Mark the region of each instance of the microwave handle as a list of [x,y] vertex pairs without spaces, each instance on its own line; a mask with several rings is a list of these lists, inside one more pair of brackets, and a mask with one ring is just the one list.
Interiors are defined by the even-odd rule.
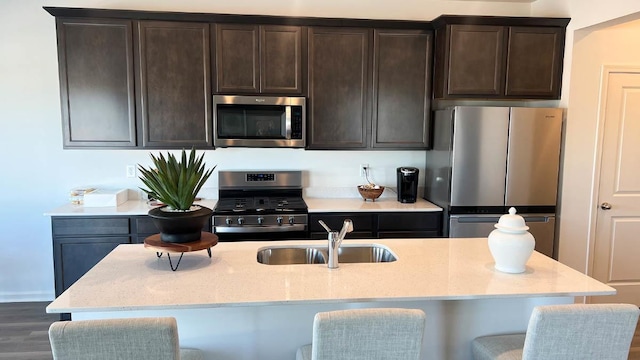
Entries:
[[285,123],[286,139],[291,139],[292,126],[291,113],[291,106],[285,106]]

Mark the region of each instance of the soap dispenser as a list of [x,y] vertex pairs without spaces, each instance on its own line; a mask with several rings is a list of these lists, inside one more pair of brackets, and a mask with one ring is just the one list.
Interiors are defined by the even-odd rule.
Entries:
[[516,214],[516,208],[510,207],[509,213],[501,216],[497,224],[494,225],[496,229],[491,232],[488,237],[488,245],[495,262],[495,269],[507,273],[521,273],[526,271],[526,263],[530,257],[535,247],[535,240],[532,234],[528,232],[529,227],[526,225],[523,217]]

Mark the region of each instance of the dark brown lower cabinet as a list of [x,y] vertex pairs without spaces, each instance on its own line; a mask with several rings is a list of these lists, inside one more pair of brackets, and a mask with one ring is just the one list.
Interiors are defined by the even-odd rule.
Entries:
[[400,213],[382,213],[378,215],[378,238],[411,238],[438,237],[442,235],[441,224],[442,212],[422,212]]
[[[145,215],[143,216],[137,216],[131,217],[132,225],[135,230],[135,233],[132,237],[132,243],[144,243],[144,239],[149,236],[156,234],[159,230],[158,229],[151,218]],[[211,231],[210,227],[205,231]]]
[[[131,242],[129,217],[52,217],[52,224],[55,291],[56,297],[66,290],[110,252],[120,244],[126,244]],[[61,320],[70,320],[70,314],[61,314]]]
[[[145,238],[158,232],[157,228],[149,217],[145,215],[138,216],[97,216],[93,217],[59,216],[52,217],[52,228],[54,267],[55,293],[56,297],[66,290],[115,248],[120,244],[143,243]],[[62,314],[60,319],[70,319],[70,314]],[[210,221],[202,231],[210,231]]]
[[442,212],[382,212],[352,213],[345,212],[341,213],[311,213],[309,219],[310,239],[327,239],[327,231],[317,222],[320,220],[324,221],[332,230],[337,231],[341,229],[344,219],[350,219],[353,221],[354,231],[348,234],[345,238],[419,238],[438,237],[442,236],[441,220],[442,216]]
[[327,231],[320,225],[319,221],[322,220],[332,231],[340,231],[343,225],[344,219],[352,219],[354,230],[346,235],[345,238],[375,238],[374,231],[375,215],[372,213],[313,213],[309,215],[309,223],[310,239],[328,239]]
[[56,296],[60,295],[64,290],[68,288],[95,265],[118,245],[130,243],[130,237],[126,236],[118,237],[97,237],[57,238],[54,242],[54,257],[56,265]]

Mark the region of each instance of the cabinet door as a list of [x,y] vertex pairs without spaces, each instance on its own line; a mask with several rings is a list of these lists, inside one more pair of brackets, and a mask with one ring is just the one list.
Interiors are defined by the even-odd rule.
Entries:
[[259,93],[259,71],[260,67],[259,48],[259,27],[255,25],[217,24],[215,27],[215,45],[216,53],[215,58],[216,88],[216,92],[221,93]]
[[64,148],[81,147],[136,147],[136,142],[132,26],[130,21],[122,20],[92,19],[73,19],[57,18],[58,49],[63,135],[63,144]]
[[431,87],[431,33],[424,31],[394,30],[375,30],[374,35],[373,103],[372,125],[373,147],[386,148],[426,148],[428,144],[428,129],[430,109]]
[[346,235],[345,238],[374,238],[374,214],[370,213],[315,213],[309,215],[309,225],[310,235],[312,239],[327,239],[328,237],[326,230],[319,224],[319,220],[321,220],[334,231],[340,231],[343,225],[344,219],[352,219],[354,230]]
[[[160,232],[158,228],[151,217],[145,215],[141,216],[135,216],[131,217],[132,229],[132,236],[131,243],[143,243],[146,238]],[[208,232],[212,232],[211,222],[210,218],[203,227],[202,231]]]
[[116,247],[120,244],[125,244],[130,242],[129,237],[124,236],[122,237],[100,237],[54,238],[54,265],[56,296],[59,296],[62,292],[68,288],[87,272]]
[[521,98],[560,98],[560,87],[562,72],[562,63],[564,47],[564,29],[553,27],[509,27],[509,34],[507,64],[506,95]]
[[140,21],[138,25],[137,48],[137,71],[139,94],[138,108],[140,121],[142,125],[142,143],[144,147],[163,148],[212,147],[211,120],[210,62],[209,24],[194,23]]
[[381,213],[378,217],[378,238],[405,238],[434,237],[441,236],[441,226],[442,212],[417,212],[415,213]]
[[289,94],[302,94],[302,37],[303,28],[295,26],[260,26],[260,89],[262,93]]
[[506,59],[504,49],[506,32],[505,27],[499,26],[477,25],[449,25],[448,51],[449,57],[445,72],[447,74],[445,82],[446,94],[453,97],[460,96],[501,96],[504,92],[504,71]]
[[369,101],[370,97],[370,66],[369,47],[371,31],[367,29],[349,28],[323,28],[318,27],[309,29],[309,53],[308,57],[309,85],[309,120],[308,149],[367,148],[369,135],[366,130],[370,127]]
[[118,216],[108,217],[104,216],[88,217],[73,217],[52,217],[52,225],[55,284],[56,296],[59,295],[76,281],[119,244],[130,243],[129,235],[131,231],[129,216]]
[[84,236],[89,235],[93,236],[102,235],[126,235],[130,233],[130,225],[129,218],[121,216],[113,217],[106,217],[56,217],[52,219],[52,232],[54,236]]

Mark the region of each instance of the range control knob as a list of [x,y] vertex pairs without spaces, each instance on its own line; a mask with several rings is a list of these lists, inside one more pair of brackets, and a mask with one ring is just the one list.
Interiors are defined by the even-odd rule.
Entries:
[[231,225],[232,223],[232,219],[228,217],[225,219],[226,226],[227,225]]
[[283,221],[283,217],[282,216],[278,216],[276,219],[276,221],[278,225],[282,225]]
[[237,219],[238,225],[243,225],[245,223],[245,219],[242,217],[240,217]]
[[261,225],[264,223],[264,217],[259,217],[257,218],[257,222],[260,226]]
[[289,216],[288,219],[289,224],[293,225],[295,221],[295,217],[293,216]]

